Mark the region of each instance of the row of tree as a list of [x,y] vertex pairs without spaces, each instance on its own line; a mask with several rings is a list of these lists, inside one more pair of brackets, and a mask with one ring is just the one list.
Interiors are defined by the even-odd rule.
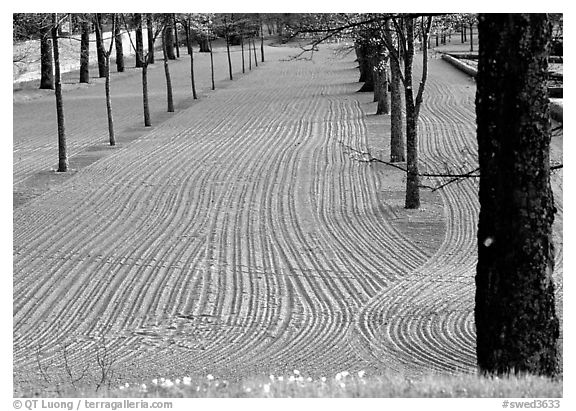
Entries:
[[[548,60],[553,39],[558,45],[558,31],[561,37],[562,15],[530,14],[431,15],[405,14],[339,15],[303,18],[291,28],[293,34],[305,33],[314,37],[310,50],[326,39],[336,36],[353,36],[360,71],[361,91],[373,91],[378,113],[391,113],[391,164],[406,161],[406,208],[420,207],[419,179],[424,176],[451,177],[450,181],[471,176],[479,177],[480,213],[478,231],[478,254],[475,315],[478,367],[485,374],[531,373],[553,376],[559,371],[559,322],[556,312],[553,274],[554,258],[552,231],[555,210],[550,181],[551,166],[549,157],[551,125],[547,86]],[[466,42],[467,30],[472,51],[474,27],[478,30],[478,67],[476,105],[479,168],[464,174],[425,174],[418,171],[418,119],[427,77],[427,62],[432,33],[444,42],[454,26],[461,32],[461,42]],[[422,59],[422,71],[417,89],[414,88],[413,62],[419,48]],[[387,100],[386,91],[390,90],[390,106]],[[400,100],[403,93],[404,109]]]
[[[238,40],[244,53],[244,41],[256,57],[255,40],[259,36],[263,45],[264,20],[275,22],[266,26],[285,39],[298,35],[313,38],[308,50],[313,51],[322,42],[335,37],[353,38],[363,84],[361,91],[374,91],[379,113],[390,113],[391,129],[391,155],[389,163],[406,171],[406,208],[419,208],[420,177],[465,177],[471,174],[420,173],[418,167],[418,120],[427,79],[428,50],[432,33],[450,39],[451,27],[456,27],[461,34],[461,42],[467,41],[467,31],[473,49],[473,30],[477,20],[478,42],[478,68],[476,100],[479,168],[475,170],[480,178],[480,215],[478,233],[478,260],[476,280],[476,318],[478,364],[481,372],[491,374],[519,372],[553,375],[558,371],[559,322],[555,310],[553,272],[554,262],[552,227],[555,209],[550,183],[549,145],[551,136],[550,115],[546,83],[548,57],[550,53],[553,26],[547,14],[434,15],[420,14],[283,14],[265,18],[257,15],[172,15],[97,15],[90,17],[96,31],[99,52],[103,55],[110,131],[113,127],[109,97],[109,61],[115,36],[111,37],[109,47],[104,49],[102,20],[112,25],[112,33],[116,34],[120,26],[128,33],[142,72],[145,125],[150,125],[147,117],[147,65],[153,63],[154,40],[161,34],[167,88],[168,110],[172,109],[168,60],[175,49],[178,54],[178,30],[173,29],[179,20],[190,56],[192,90],[195,97],[192,43],[194,38],[207,52],[216,33],[213,29],[215,20],[228,48]],[[59,142],[65,145],[58,61],[58,30],[64,17],[54,14],[49,17],[55,67],[55,84],[59,123]],[[422,70],[415,89],[414,60],[420,52],[422,60]],[[139,38],[145,19],[149,45],[146,53]],[[59,171],[66,171],[66,153],[60,155]],[[406,161],[405,169],[397,164]],[[199,38],[198,31],[206,35]],[[230,79],[232,71],[229,57]]]
[[[243,14],[156,14],[126,13],[54,14],[13,14],[14,42],[32,38],[40,40],[41,66],[40,89],[55,89],[58,130],[59,154],[58,172],[68,171],[63,100],[61,84],[59,39],[64,37],[80,41],[80,68],[79,83],[89,83],[91,33],[95,35],[99,77],[105,78],[105,94],[108,123],[109,142],[112,146],[116,144],[110,87],[110,60],[115,49],[116,71],[123,72],[125,68],[124,63],[123,37],[127,36],[135,56],[135,67],[141,68],[144,127],[151,126],[150,108],[148,93],[148,66],[155,63],[155,52],[156,40],[160,37],[166,83],[167,111],[174,112],[174,105],[169,61],[180,57],[180,39],[184,38],[187,51],[190,57],[190,74],[192,97],[198,99],[195,83],[193,43],[197,42],[201,52],[210,52],[212,89],[215,89],[212,41],[220,36],[224,38],[227,48],[230,81],[234,79],[229,45],[241,44],[242,58],[242,73],[246,71],[246,60],[251,71],[253,65],[258,66],[256,39],[260,40],[260,59],[264,63],[264,23],[271,30],[270,21],[265,15]],[[147,34],[147,47],[144,47],[144,29]],[[245,44],[249,55],[245,59]]]

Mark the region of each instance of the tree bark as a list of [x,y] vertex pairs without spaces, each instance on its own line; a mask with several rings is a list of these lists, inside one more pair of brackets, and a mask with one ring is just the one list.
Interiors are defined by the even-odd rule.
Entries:
[[211,51],[211,45],[209,40],[207,37],[203,37],[198,40],[199,48],[200,48],[199,52],[202,53],[206,53],[204,52],[210,53]]
[[98,26],[96,33],[97,56],[99,77],[103,79],[106,75],[106,71],[103,41],[102,22],[102,18],[101,13],[96,13],[95,18],[94,24]]
[[359,60],[361,74],[360,79],[364,78],[364,83],[358,92],[374,92],[374,67],[372,63],[372,57],[373,51],[369,45],[363,44],[360,47],[360,53],[361,57]]
[[210,53],[211,71],[211,84],[212,90],[215,90],[214,70],[214,64],[212,48],[211,41],[212,40],[208,39]]
[[173,12],[172,16],[172,20],[174,33],[174,42],[173,47],[175,48],[176,56],[175,58],[180,58],[178,32],[176,16]]
[[549,145],[551,137],[549,103],[546,86],[547,64],[551,34],[549,22],[545,14],[480,14],[478,23],[479,47],[476,105],[480,179],[479,195],[480,211],[478,230],[478,259],[476,277],[475,317],[477,337],[477,358],[480,371],[487,374],[531,373],[552,376],[558,372],[558,354],[559,322],[555,310],[555,299],[553,278],[554,256],[552,237],[552,226],[555,210],[550,181]]
[[168,61],[169,59],[169,55],[168,50],[173,46],[173,42],[168,34],[171,30],[170,26],[166,25],[164,29],[162,46],[163,50],[164,64],[165,77],[166,81],[167,99],[167,112],[174,112],[173,93]]
[[66,145],[65,127],[63,101],[62,94],[60,66],[58,42],[58,19],[57,14],[53,14],[52,18],[53,22],[52,33],[52,41],[54,60],[54,70],[55,94],[57,117],[58,139],[58,154],[59,152],[58,172],[67,172],[68,170],[67,143]]
[[106,102],[107,112],[108,125],[109,135],[109,142],[110,146],[114,146],[116,143],[115,139],[114,126],[112,107],[111,95],[110,90],[110,56],[106,55],[105,59],[106,63],[105,89]]
[[470,50],[471,52],[474,51],[473,33],[473,24],[474,23],[470,22]]
[[175,60],[176,58],[174,47],[174,43],[173,20],[171,16],[165,22],[165,36],[164,34],[165,39],[167,58],[170,60]]
[[197,95],[195,83],[194,68],[194,55],[190,31],[190,24],[186,29],[187,37],[187,41],[188,51],[190,58],[190,65],[191,85],[193,97],[195,99],[197,99]]
[[134,17],[134,21],[136,26],[136,51],[135,49],[136,56],[135,67],[140,68],[144,66],[144,51],[143,42],[142,21],[142,17],[141,13],[135,13]]
[[154,41],[153,18],[152,14],[148,14],[146,23],[147,27],[147,32],[148,54],[148,64],[155,64]]
[[[405,149],[403,129],[402,94],[401,87],[401,74],[400,63],[397,59],[391,58],[390,63],[391,79],[390,83],[391,123],[390,162],[401,162],[405,161]],[[384,34],[387,44],[393,45],[389,22],[387,20]]]
[[230,45],[229,30],[228,25],[226,19],[224,19],[225,29],[225,39],[227,51],[227,55],[229,72],[229,76],[230,80],[233,80],[232,66],[230,50]]
[[49,27],[42,33],[40,37],[41,53],[41,70],[40,89],[54,89],[54,79],[52,59],[53,58],[52,47],[50,38],[51,36],[51,31]]
[[263,22],[261,16],[260,17],[259,21],[260,23],[260,40],[261,58],[261,62],[263,62],[265,61],[264,50],[264,35]]
[[376,101],[378,102],[376,114],[378,115],[390,113],[390,106],[388,96],[388,83],[387,62],[388,58],[380,53],[375,66],[375,72],[377,81],[375,85],[375,93]]
[[117,21],[115,27],[115,38],[116,60],[116,67],[118,72],[124,72],[125,67],[124,64],[123,48],[122,35],[120,25],[120,21],[118,16],[116,16]]
[[245,36],[241,35],[241,48],[242,66],[242,73],[245,73],[245,63],[244,46],[244,37]]
[[90,26],[88,21],[82,21],[81,26],[81,34],[80,57],[80,76],[79,83],[89,83],[89,55],[90,33]]
[[254,57],[255,66],[258,67],[258,62],[256,49],[255,40],[256,39],[252,38],[252,42]]
[[404,85],[405,93],[406,117],[406,130],[407,168],[406,189],[405,208],[410,209],[416,209],[420,207],[419,183],[418,158],[418,143],[417,126],[418,116],[414,99],[412,84],[412,74],[414,50],[414,19],[409,17],[405,19],[405,26],[407,42],[407,51],[404,58],[405,66],[404,75],[405,81]]
[[148,64],[142,64],[142,83],[143,99],[143,103],[144,123],[145,127],[150,127],[151,125],[150,111],[149,106],[148,85],[147,70]]

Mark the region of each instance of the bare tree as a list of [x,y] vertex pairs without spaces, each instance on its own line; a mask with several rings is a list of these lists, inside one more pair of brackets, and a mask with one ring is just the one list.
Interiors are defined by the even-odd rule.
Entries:
[[[104,48],[102,28],[102,24],[95,24],[96,30],[96,34],[103,40],[97,43],[99,50],[99,54],[103,55],[104,61],[105,87],[107,114],[109,137],[109,144],[113,147],[116,143],[115,139],[114,126],[110,88],[110,57],[114,44],[115,35],[111,35],[109,47],[107,50]],[[116,17],[113,13],[112,18],[112,28],[111,33],[115,33],[116,29]],[[101,19],[101,16],[96,18],[97,20]]]
[[59,152],[58,172],[68,172],[68,161],[66,139],[65,131],[64,112],[62,93],[59,50],[58,43],[58,30],[60,22],[57,13],[53,13],[52,16],[52,30],[51,28],[54,62],[54,71],[55,93],[57,116],[58,138],[58,154]]

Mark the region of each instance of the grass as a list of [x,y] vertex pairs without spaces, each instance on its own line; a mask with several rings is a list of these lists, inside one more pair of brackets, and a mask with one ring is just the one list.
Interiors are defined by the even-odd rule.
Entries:
[[53,391],[31,392],[16,392],[16,396],[35,396],[129,398],[233,398],[250,397],[257,398],[337,398],[341,397],[394,398],[561,398],[563,393],[562,388],[562,379],[552,379],[534,376],[512,376],[504,378],[490,378],[467,374],[450,376],[433,374],[413,379],[398,375],[371,376],[361,372],[354,374],[344,371],[334,376],[315,379],[302,375],[296,369],[293,374],[286,376],[261,376],[249,378],[239,382],[230,382],[208,374],[204,376],[187,376],[173,380],[161,378],[134,384],[126,384],[97,391],[94,386],[60,387],[57,393]]

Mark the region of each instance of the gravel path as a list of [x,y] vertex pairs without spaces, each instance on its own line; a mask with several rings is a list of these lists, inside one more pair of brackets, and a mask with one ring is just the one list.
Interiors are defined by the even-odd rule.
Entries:
[[[31,136],[15,125],[15,149],[27,153],[14,167],[15,192],[25,193],[14,212],[14,382],[21,385],[37,383],[38,358],[45,363],[62,364],[62,344],[67,346],[68,363],[79,369],[86,361],[95,367],[95,349],[105,341],[118,373],[126,380],[208,373],[234,379],[254,373],[282,374],[296,369],[311,375],[332,375],[340,371],[393,369],[409,374],[431,371],[474,370],[473,285],[477,204],[476,188],[471,180],[452,185],[436,194],[426,193],[422,211],[403,210],[403,174],[395,169],[360,162],[346,146],[362,151],[387,146],[379,134],[385,117],[366,116],[369,96],[358,93],[357,72],[352,56],[342,57],[325,48],[310,61],[277,61],[295,51],[280,47],[264,66],[193,104],[185,103],[173,114],[60,182],[29,196],[30,185],[53,160],[43,154],[50,146],[42,131]],[[439,59],[432,61],[421,125],[422,164],[432,170],[458,159],[474,166],[474,83]],[[102,142],[106,130],[91,132],[86,115],[93,106],[84,98],[75,105],[85,117],[70,130],[78,139],[78,153]],[[50,115],[46,100],[26,103],[41,119]],[[115,99],[115,107],[127,111],[125,128],[138,121],[137,114]]]

